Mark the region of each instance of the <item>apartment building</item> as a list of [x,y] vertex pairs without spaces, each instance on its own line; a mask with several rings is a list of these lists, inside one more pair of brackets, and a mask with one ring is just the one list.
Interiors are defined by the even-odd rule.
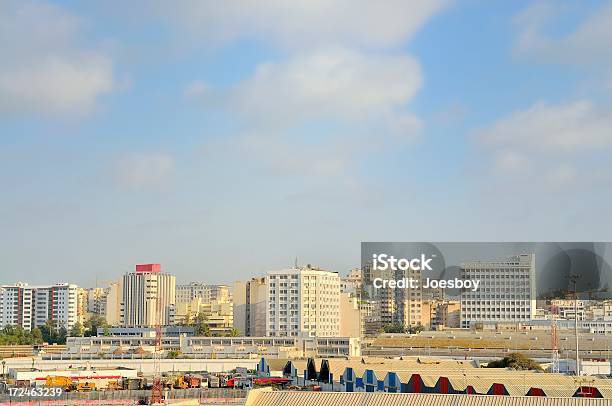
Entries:
[[73,284],[62,283],[42,286],[30,286],[25,283],[19,283],[12,285],[4,285],[0,287],[0,328],[10,325],[19,326],[27,330],[44,325],[49,321],[58,328],[64,327],[68,330],[74,326],[78,320],[78,287]]
[[176,286],[176,304],[191,302],[194,299],[200,298],[203,303],[210,303],[215,302],[222,303],[226,303],[231,301],[230,287],[226,285],[210,285],[193,282],[192,283]]
[[142,264],[136,266],[135,272],[125,274],[122,279],[121,284],[122,299],[121,304],[121,325],[127,327],[142,327],[153,326],[157,324],[169,325],[174,323],[176,284],[176,279],[174,275],[161,273],[161,264]]
[[266,279],[268,291],[266,326],[266,336],[317,337],[334,337],[339,336],[340,324],[340,279],[337,273],[306,266],[299,268],[268,272]]
[[268,290],[265,277],[257,277],[246,282],[238,281],[235,282],[233,288],[233,325],[240,333],[249,336],[260,337],[266,335],[267,299]]
[[480,287],[477,291],[465,290],[461,292],[460,301],[461,309],[460,316],[462,328],[468,328],[477,323],[492,323],[523,322],[535,318],[536,308],[535,254],[521,254],[497,261],[478,261],[461,264],[461,278],[465,279],[480,280]]

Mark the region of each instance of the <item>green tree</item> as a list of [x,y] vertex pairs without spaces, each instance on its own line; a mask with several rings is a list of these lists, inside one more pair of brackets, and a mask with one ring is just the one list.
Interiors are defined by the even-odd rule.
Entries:
[[93,315],[87,319],[84,324],[84,330],[85,328],[84,335],[87,336],[97,336],[98,327],[104,329],[109,326],[104,317],[100,315]]
[[0,332],[0,345],[30,345],[39,344],[43,342],[43,340],[39,330],[35,329],[32,331],[28,331],[19,326],[13,326],[9,325],[4,327]]
[[176,350],[171,350],[167,352],[167,358],[175,359],[179,357],[181,353],[180,351]]
[[413,334],[417,334],[423,331],[424,331],[424,327],[420,324],[415,325],[417,326],[410,326],[407,331],[408,333]]
[[489,368],[508,368],[518,370],[534,370],[541,371],[543,370],[540,364],[532,359],[527,357],[523,354],[519,353],[512,353],[502,359],[489,362],[487,366]]
[[66,344],[67,331],[65,327],[57,328],[51,320],[48,320],[45,325],[39,327],[42,337],[44,342],[51,344]]
[[383,332],[386,333],[402,333],[406,332],[404,326],[398,323],[394,323],[394,324],[385,325],[383,328]]
[[210,328],[208,324],[208,318],[203,312],[199,312],[196,316],[194,320],[192,325],[195,329],[195,335],[200,336],[210,336]]
[[82,337],[84,334],[84,326],[79,322],[78,322],[71,328],[69,336],[70,335],[72,337]]
[[227,335],[227,336],[232,337],[236,337],[240,335],[240,333],[236,328],[232,328],[228,334]]

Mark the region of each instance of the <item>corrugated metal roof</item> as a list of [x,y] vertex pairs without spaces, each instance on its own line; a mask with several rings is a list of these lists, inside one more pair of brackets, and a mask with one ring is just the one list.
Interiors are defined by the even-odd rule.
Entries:
[[431,406],[612,406],[612,400],[606,399],[568,398],[534,397],[494,396],[460,395],[414,394],[383,393],[379,392],[374,393],[356,392],[349,393],[343,392],[313,392],[252,390],[247,399],[245,406],[276,406],[299,405],[336,406],[420,406],[424,405]]

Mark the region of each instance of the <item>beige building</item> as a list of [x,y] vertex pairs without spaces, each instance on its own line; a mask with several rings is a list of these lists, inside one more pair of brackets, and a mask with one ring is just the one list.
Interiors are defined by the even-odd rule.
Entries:
[[446,301],[438,304],[436,308],[435,317],[435,327],[456,328],[460,328],[460,317],[461,305],[459,301]]
[[247,282],[235,281],[233,289],[233,325],[240,333],[246,336],[260,337],[266,335],[267,297],[268,291],[265,277],[253,278]]
[[361,321],[359,305],[357,298],[345,293],[340,293],[340,324],[339,335],[343,337],[361,337]]
[[176,290],[176,304],[185,303],[189,303],[192,299],[201,298],[203,303],[222,302],[227,302],[231,301],[230,287],[226,285],[210,285],[192,282],[194,283],[183,285],[177,285]]
[[266,281],[268,288],[268,304],[266,322],[266,336],[275,337],[285,336],[298,337],[306,336],[315,337],[334,337],[339,336],[340,324],[340,279],[337,273],[307,266],[305,267],[267,272]]
[[231,333],[234,325],[233,320],[233,304],[230,302],[215,301],[211,302],[205,302],[198,297],[193,299],[188,303],[177,303],[176,308],[175,322],[182,322],[188,320],[192,321],[200,314],[204,316],[206,320],[205,324],[207,324],[211,335],[216,336],[224,336]]
[[77,288],[77,321],[81,326],[88,317],[88,289],[84,288]]
[[120,284],[119,282],[113,282],[105,289],[104,306],[104,313],[103,313],[108,324],[112,326],[119,326],[121,323],[121,306],[122,294]]
[[170,325],[174,323],[175,305],[175,292],[176,280],[174,275],[161,273],[161,266],[157,264],[146,264],[144,265],[137,265],[135,273],[128,273],[123,276],[121,283],[122,300],[121,305],[121,325],[127,327],[144,327],[159,325]]

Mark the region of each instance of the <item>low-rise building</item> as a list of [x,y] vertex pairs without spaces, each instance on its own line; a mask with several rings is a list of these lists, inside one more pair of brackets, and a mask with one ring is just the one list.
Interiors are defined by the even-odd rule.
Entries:
[[[274,358],[325,357],[355,357],[361,355],[359,338],[343,337],[308,337],[304,338],[292,337],[209,337],[180,335],[163,335],[162,346],[165,351],[177,351],[182,355],[205,359],[230,358],[234,359],[245,358],[256,358],[264,356]],[[155,331],[143,331],[138,335],[122,335],[87,337],[68,337],[66,345],[66,356],[77,356],[92,357],[99,356],[108,357],[112,356],[116,358],[138,356],[153,352],[155,347]]]

